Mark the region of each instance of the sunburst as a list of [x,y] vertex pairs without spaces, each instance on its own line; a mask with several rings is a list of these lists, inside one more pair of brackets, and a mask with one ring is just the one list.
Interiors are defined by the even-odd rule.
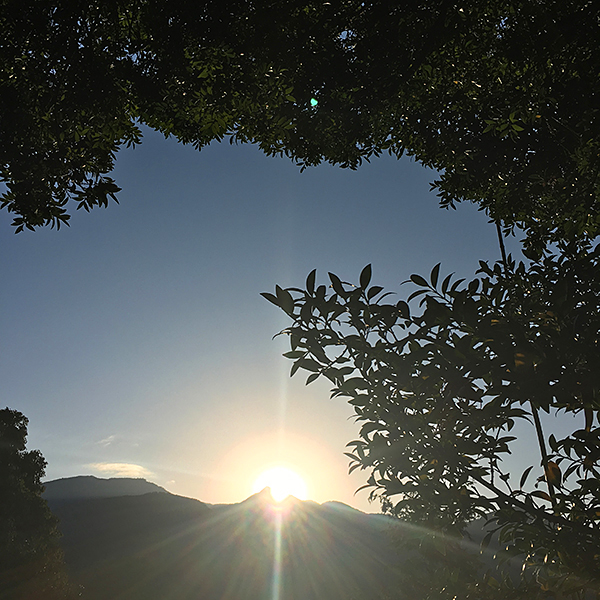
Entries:
[[259,492],[266,487],[270,488],[273,499],[277,502],[281,502],[290,495],[302,500],[306,500],[307,496],[307,487],[302,477],[292,470],[282,466],[276,466],[263,471],[256,479],[253,486],[253,493]]

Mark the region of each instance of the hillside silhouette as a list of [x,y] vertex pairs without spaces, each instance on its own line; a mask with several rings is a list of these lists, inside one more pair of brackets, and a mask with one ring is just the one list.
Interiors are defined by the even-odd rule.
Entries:
[[59,479],[44,483],[45,489],[43,496],[49,501],[72,499],[111,497],[122,496],[135,496],[155,492],[168,493],[165,489],[142,478],[114,478],[104,479],[93,476],[77,476],[68,478]]
[[273,501],[268,488],[238,504],[213,506],[161,490],[143,494],[145,480],[104,480],[93,478],[74,478],[47,483],[46,497],[52,510],[60,520],[66,561],[73,581],[84,587],[84,598],[92,600],[152,600],[156,599],[255,600],[270,598],[282,600],[380,598],[393,586],[398,560],[388,535],[393,522],[383,515],[368,515],[337,502],[319,504],[290,497],[279,505]]

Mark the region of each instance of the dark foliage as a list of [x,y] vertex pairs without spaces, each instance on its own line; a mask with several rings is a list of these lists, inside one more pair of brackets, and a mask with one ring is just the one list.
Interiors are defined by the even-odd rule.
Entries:
[[122,0],[118,2],[40,2],[5,0],[0,3],[0,27],[4,34],[0,50],[0,177],[8,186],[3,205],[16,215],[16,228],[66,224],[70,198],[84,209],[107,205],[119,189],[109,176],[118,148],[140,141],[140,122],[199,148],[213,140],[230,139],[256,143],[268,154],[284,153],[304,167],[324,160],[350,168],[386,150],[398,156],[405,152],[441,172],[435,186],[445,207],[465,199],[476,202],[508,227],[516,223],[528,231],[528,251],[536,255],[548,240],[596,235],[600,221],[598,204],[600,159],[599,80],[599,5],[585,0],[545,0],[541,2],[417,0],[401,3],[348,1],[336,3],[291,0],[274,2]]
[[232,40],[229,29],[236,6],[220,3],[133,1],[115,2],[60,2],[3,0],[0,4],[0,29],[4,37],[0,47],[0,178],[9,187],[2,200],[4,207],[17,215],[14,222],[17,231],[42,225],[59,226],[68,222],[67,202],[74,200],[78,208],[90,209],[96,206],[106,206],[120,189],[107,174],[112,170],[117,149],[140,142],[140,122],[198,148],[235,130],[241,140],[253,140],[260,131],[264,141],[287,125],[278,115],[278,107],[289,99],[271,65],[233,51],[227,42]]
[[50,600],[64,600],[76,597],[68,583],[64,566],[62,551],[59,544],[60,535],[57,529],[57,520],[51,513],[46,502],[42,497],[43,486],[40,481],[43,475],[46,463],[40,451],[26,451],[27,418],[17,411],[6,408],[0,411],[0,600],[38,600],[42,598]]

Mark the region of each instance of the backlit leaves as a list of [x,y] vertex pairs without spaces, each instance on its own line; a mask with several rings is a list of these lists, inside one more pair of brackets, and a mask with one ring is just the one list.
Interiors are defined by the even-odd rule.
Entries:
[[[308,383],[321,375],[333,382],[332,395],[348,399],[361,426],[359,439],[350,443],[351,470],[364,469],[370,473],[368,485],[390,513],[418,522],[435,523],[436,531],[460,531],[473,519],[484,515],[511,555],[524,560],[523,585],[528,585],[528,597],[543,584],[548,589],[581,590],[590,585],[599,569],[600,459],[600,379],[598,375],[600,319],[597,309],[600,286],[596,274],[600,264],[600,250],[587,248],[548,256],[528,267],[509,261],[508,265],[480,263],[480,276],[470,282],[440,276],[440,264],[433,267],[428,279],[412,274],[409,284],[418,287],[404,299],[391,304],[380,286],[372,285],[372,269],[363,270],[358,287],[329,274],[330,287],[313,289],[316,273],[310,275],[311,290],[288,289],[290,300],[278,291],[278,301],[293,320],[285,332],[292,340],[293,373],[301,369],[311,372]],[[516,420],[534,424],[532,410],[542,410],[553,416],[565,410],[579,416],[581,427],[562,439],[540,432],[551,454],[543,460],[542,448],[520,477],[517,490],[501,463],[517,439],[513,428]],[[507,582],[499,575],[499,589],[506,591]],[[568,294],[556,293],[561,286],[569,290]],[[578,564],[576,575],[570,565]]]

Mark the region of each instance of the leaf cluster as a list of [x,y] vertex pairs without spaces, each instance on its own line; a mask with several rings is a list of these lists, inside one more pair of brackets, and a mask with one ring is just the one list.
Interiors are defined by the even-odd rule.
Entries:
[[[496,535],[509,554],[524,562],[523,581],[569,594],[598,588],[600,567],[600,493],[598,464],[600,460],[600,380],[598,375],[600,318],[597,312],[599,249],[571,249],[559,255],[549,255],[528,267],[513,262],[481,265],[478,277],[469,282],[441,276],[438,263],[427,278],[413,274],[409,282],[417,288],[404,300],[388,302],[381,286],[370,285],[371,268],[364,268],[358,285],[350,285],[329,273],[330,286],[316,285],[316,272],[310,273],[304,289],[280,289],[264,296],[289,314],[294,323],[282,332],[290,337],[291,351],[284,355],[293,361],[292,375],[300,369],[310,372],[307,383],[324,376],[333,384],[332,395],[347,398],[361,424],[360,437],[349,444],[350,469],[368,469],[371,496],[382,498],[386,509],[392,514],[449,535],[460,536],[469,522],[481,517],[489,521],[490,532],[484,546]],[[512,430],[516,421],[530,424],[540,446],[540,457],[524,472],[517,486],[502,463],[517,439]],[[582,425],[562,440],[543,434],[538,412],[555,416],[562,411],[575,414]],[[537,482],[528,478],[537,471]]]

